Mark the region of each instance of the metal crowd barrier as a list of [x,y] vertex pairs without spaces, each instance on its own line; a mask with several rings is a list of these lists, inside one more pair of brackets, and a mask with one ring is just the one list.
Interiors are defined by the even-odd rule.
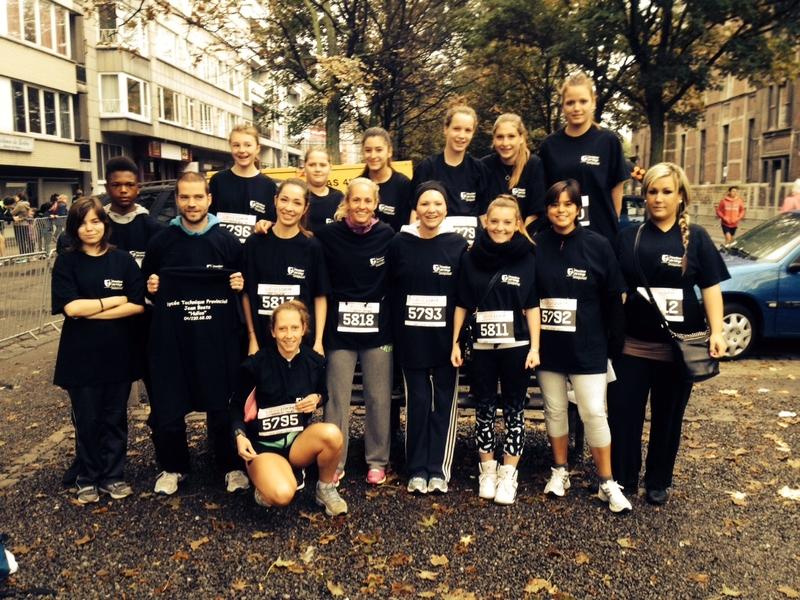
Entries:
[[48,217],[11,222],[3,221],[0,227],[0,344],[22,336],[29,335],[35,338],[42,329],[49,326],[57,329],[63,318],[50,315],[50,291],[52,265],[55,259],[56,240],[64,228],[66,217]]

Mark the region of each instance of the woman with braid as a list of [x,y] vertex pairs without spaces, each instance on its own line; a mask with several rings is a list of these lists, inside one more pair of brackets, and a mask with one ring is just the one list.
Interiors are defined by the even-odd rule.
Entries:
[[[689,224],[687,206],[690,201],[688,180],[683,170],[673,163],[659,163],[648,170],[643,181],[647,220],[638,228],[627,228],[617,239],[617,253],[628,290],[625,306],[626,335],[622,355],[613,362],[617,380],[608,387],[608,415],[612,441],[612,470],[615,479],[627,490],[637,490],[641,463],[641,443],[646,404],[649,395],[651,410],[651,424],[644,480],[648,503],[662,505],[667,501],[680,440],[683,415],[691,393],[693,384],[673,350],[668,333],[662,327],[662,316],[676,333],[692,333],[710,327],[709,354],[715,358],[725,354],[726,343],[722,335],[723,303],[719,283],[730,276],[709,234],[701,227]],[[696,285],[702,291],[702,305],[698,301],[694,291]],[[649,286],[656,306],[652,304],[645,286]]]

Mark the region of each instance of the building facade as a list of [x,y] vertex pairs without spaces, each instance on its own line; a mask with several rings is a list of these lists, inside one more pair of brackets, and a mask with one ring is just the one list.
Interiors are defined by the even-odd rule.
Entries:
[[[783,183],[800,178],[800,78],[758,88],[729,76],[720,90],[708,92],[704,95],[704,113],[696,128],[668,125],[665,137],[664,160],[675,162],[684,168],[690,181],[695,184],[732,184],[765,183],[772,189],[779,189]],[[645,164],[650,150],[649,130],[645,128],[634,132],[631,149]]]

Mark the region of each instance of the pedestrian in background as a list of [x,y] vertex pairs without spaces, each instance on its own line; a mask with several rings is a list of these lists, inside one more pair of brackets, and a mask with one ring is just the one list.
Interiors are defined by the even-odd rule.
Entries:
[[720,202],[716,208],[716,213],[721,222],[721,226],[725,239],[725,243],[728,244],[732,242],[735,236],[739,223],[745,216],[745,208],[743,200],[739,195],[737,186],[730,186],[726,195]]
[[800,210],[800,178],[794,181],[792,188],[791,194],[785,198],[781,208],[781,212],[788,212],[796,210]]

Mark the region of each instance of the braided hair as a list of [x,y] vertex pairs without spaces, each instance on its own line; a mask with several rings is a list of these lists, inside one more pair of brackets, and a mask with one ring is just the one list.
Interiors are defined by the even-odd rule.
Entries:
[[681,234],[683,248],[682,265],[682,273],[686,272],[688,261],[688,250],[690,239],[690,217],[687,210],[690,201],[689,182],[684,170],[677,164],[669,162],[663,162],[650,167],[645,174],[642,183],[642,193],[646,199],[648,189],[654,181],[668,176],[673,180],[674,186],[681,198],[681,202],[678,207],[677,218]]

